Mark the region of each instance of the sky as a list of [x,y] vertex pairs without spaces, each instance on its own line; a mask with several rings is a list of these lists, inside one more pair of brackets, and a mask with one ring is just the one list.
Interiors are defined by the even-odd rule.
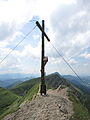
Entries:
[[[90,0],[0,0],[0,61],[23,39],[25,35],[29,32],[36,26],[36,27],[33,31],[6,59],[1,63],[0,64],[0,73],[21,73],[40,74],[41,58],[41,33],[37,26],[35,22],[37,21],[41,24],[43,19],[44,21],[45,19],[45,30],[52,44],[57,48],[60,53],[72,67],[79,75],[90,75]],[[54,72],[58,72],[61,74],[74,74],[71,70],[57,53],[49,42],[45,39],[45,56],[48,56],[48,62],[46,66],[45,65],[45,70],[46,74],[49,74]]]

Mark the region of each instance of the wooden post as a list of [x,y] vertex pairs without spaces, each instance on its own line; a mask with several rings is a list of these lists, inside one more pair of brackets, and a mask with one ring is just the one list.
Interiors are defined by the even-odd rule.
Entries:
[[[41,53],[41,85],[40,92],[42,96],[42,94],[46,95],[46,91],[45,78],[45,71],[44,58],[45,53],[44,48],[45,47],[44,44],[44,34],[42,31],[42,46],[41,50],[42,48]],[[45,25],[44,27],[44,20],[42,20],[42,28],[44,32]]]
[[49,43],[50,41],[50,40],[44,30],[45,27],[44,20],[42,20],[42,27],[38,21],[36,21],[36,24],[41,31],[42,33],[42,44],[41,57],[41,81],[40,92],[41,96],[42,94],[46,95],[46,90],[45,77],[45,66],[48,61],[48,57],[43,56],[45,55],[44,46],[45,48],[44,43],[44,38],[45,36]]

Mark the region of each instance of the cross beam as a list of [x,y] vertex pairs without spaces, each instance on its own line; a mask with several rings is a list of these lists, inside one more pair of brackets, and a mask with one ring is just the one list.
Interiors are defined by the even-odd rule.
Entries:
[[[47,35],[44,31],[39,22],[37,21],[36,20],[36,24],[41,31],[44,35],[49,42],[50,40]],[[42,22],[44,21],[43,19]]]

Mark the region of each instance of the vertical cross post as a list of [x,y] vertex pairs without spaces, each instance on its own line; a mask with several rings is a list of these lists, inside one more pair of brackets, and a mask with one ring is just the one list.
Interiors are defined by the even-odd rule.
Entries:
[[44,43],[44,37],[46,37],[47,41],[50,42],[50,40],[44,30],[45,27],[44,20],[42,20],[42,27],[38,21],[36,21],[36,24],[42,33],[42,46],[41,50],[42,48],[41,53],[41,81],[40,90],[40,94],[43,95],[43,94],[46,95],[46,90],[45,77],[45,66],[48,61],[48,57],[43,56],[45,55],[44,46],[45,48]]
[[[44,33],[43,31],[42,33],[42,46],[41,50],[42,48],[41,53],[41,81],[40,92],[41,96],[42,94],[46,95],[46,91],[45,78],[45,72],[44,59],[45,52],[44,47],[45,47],[44,44]],[[42,28],[44,32],[45,24],[44,26],[44,20],[42,20]]]

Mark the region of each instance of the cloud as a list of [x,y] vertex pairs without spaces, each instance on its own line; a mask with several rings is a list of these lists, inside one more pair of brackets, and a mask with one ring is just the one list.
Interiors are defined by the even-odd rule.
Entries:
[[26,21],[32,17],[33,12],[30,11],[33,11],[34,3],[35,0],[31,1],[33,0],[28,1],[30,0],[21,0],[17,1],[19,0],[15,0],[11,1],[13,0],[9,0],[4,2],[1,1],[0,4],[0,17],[1,15],[0,24],[3,20],[3,22],[12,23],[10,22],[15,22],[19,24],[25,23],[25,21]]
[[2,23],[0,26],[0,41],[7,40],[5,39],[10,39],[12,37],[16,30],[16,27],[14,23],[12,24],[6,23]]
[[77,61],[73,59],[70,59],[69,62],[70,64],[75,65],[76,65]]
[[[46,30],[47,33],[51,41],[61,54],[64,57],[72,64],[80,63],[74,58],[79,58],[82,53],[89,47],[90,47],[90,11],[89,7],[90,5],[90,1],[88,0],[52,0],[42,0],[12,0],[7,0],[2,1],[4,0],[0,1],[0,50],[1,54],[0,55],[0,59],[2,59],[11,49],[18,40],[17,37],[22,35],[23,36],[34,24],[30,26],[28,24],[28,26],[25,30],[22,30],[28,22],[30,20],[35,16],[39,16],[38,17],[40,21],[43,19],[45,20],[45,25],[48,30]],[[32,34],[31,39],[37,41],[34,46],[32,43],[24,42],[24,46],[23,49],[18,49],[14,51],[9,59],[10,60],[12,64],[8,64],[8,62],[5,63],[7,67],[15,68],[19,70],[19,68],[28,71],[29,70],[28,66],[29,66],[27,61],[27,66],[24,60],[28,61],[30,58],[33,62],[35,60],[39,60],[41,52],[41,44],[39,40],[38,41],[39,37],[36,30],[36,33]],[[63,63],[60,57],[57,53],[53,48],[50,43],[45,40],[46,41],[45,48],[46,46],[45,52],[46,56],[48,56],[52,63],[52,65],[56,68],[55,64],[58,64],[62,66],[64,70]],[[13,56],[15,56],[14,59],[16,61],[14,64],[12,60]],[[88,59],[89,57],[89,52],[88,55],[85,55]],[[51,71],[52,68],[48,69]],[[32,68],[34,67],[30,64]],[[19,61],[16,59],[20,59]],[[22,60],[23,58],[23,62],[22,64]],[[35,69],[31,70],[34,71],[34,70]]]
[[[86,61],[80,59],[80,55],[90,47],[90,15],[90,11],[89,7],[90,1],[84,2],[86,1],[80,0],[81,1],[75,0],[77,1],[70,4],[66,4],[61,5],[53,11],[53,12],[50,17],[50,23],[49,30],[48,34],[50,32],[53,34],[49,34],[50,39],[53,44],[58,50],[63,57],[68,61],[69,59],[69,62],[71,65],[76,65],[74,66],[76,71],[77,71],[78,68],[78,73],[85,74],[89,74],[89,71],[87,71],[87,68],[83,65],[86,64]],[[48,49],[46,49],[48,56],[49,56],[56,60],[57,57],[59,61],[62,58],[57,54],[50,45],[47,45],[46,48]],[[67,69],[65,65],[64,66],[62,62],[60,62],[58,65],[59,68],[59,65],[62,66],[63,72],[68,71],[70,73],[69,69]],[[84,57],[87,57],[89,60],[89,54]],[[50,61],[53,62],[52,65],[54,62],[54,61]],[[87,64],[89,65],[89,61]],[[77,60],[77,61],[75,60],[76,58]],[[65,66],[66,70],[64,68]],[[55,67],[54,65],[53,67]],[[82,61],[84,62],[81,62]]]
[[86,59],[90,59],[90,53],[85,53],[80,55],[82,56],[80,57],[84,57]]
[[0,1],[0,41],[4,40],[9,41],[9,39],[13,37],[14,35],[15,34],[20,31],[27,22],[32,19],[33,15],[34,15],[35,1],[36,0],[18,0],[20,1],[16,0],[11,1],[13,0],[2,1],[4,0]]
[[[62,5],[62,6],[57,8],[53,13],[51,17],[51,27],[53,31],[55,39],[54,39],[53,43],[57,48],[60,51],[62,51],[62,54],[67,57],[72,57],[70,56],[76,55],[80,53],[84,50],[88,48],[90,45],[90,16],[89,11],[85,8],[87,8],[87,4],[82,10],[81,7],[82,6],[78,6],[82,4],[77,1],[75,2],[77,3],[73,3],[68,5]],[[73,56],[75,57],[77,56]]]
[[40,50],[41,47],[39,45],[36,47],[35,48],[30,45],[26,45],[24,48],[24,49],[21,53],[20,51],[20,56],[24,57],[27,56],[28,58],[28,56],[38,59],[36,58],[40,58],[41,48]]
[[0,54],[0,61],[2,61],[2,63],[0,65],[0,73],[12,73],[16,72],[25,73],[32,73],[34,74],[35,72],[39,74],[40,64],[40,60],[38,58],[39,55],[36,55],[37,53],[40,54],[38,51],[38,47],[35,51],[30,45],[26,46],[25,47],[22,51],[14,50],[3,62],[2,59],[12,50],[8,48],[4,48],[0,49],[0,50],[2,54]]

